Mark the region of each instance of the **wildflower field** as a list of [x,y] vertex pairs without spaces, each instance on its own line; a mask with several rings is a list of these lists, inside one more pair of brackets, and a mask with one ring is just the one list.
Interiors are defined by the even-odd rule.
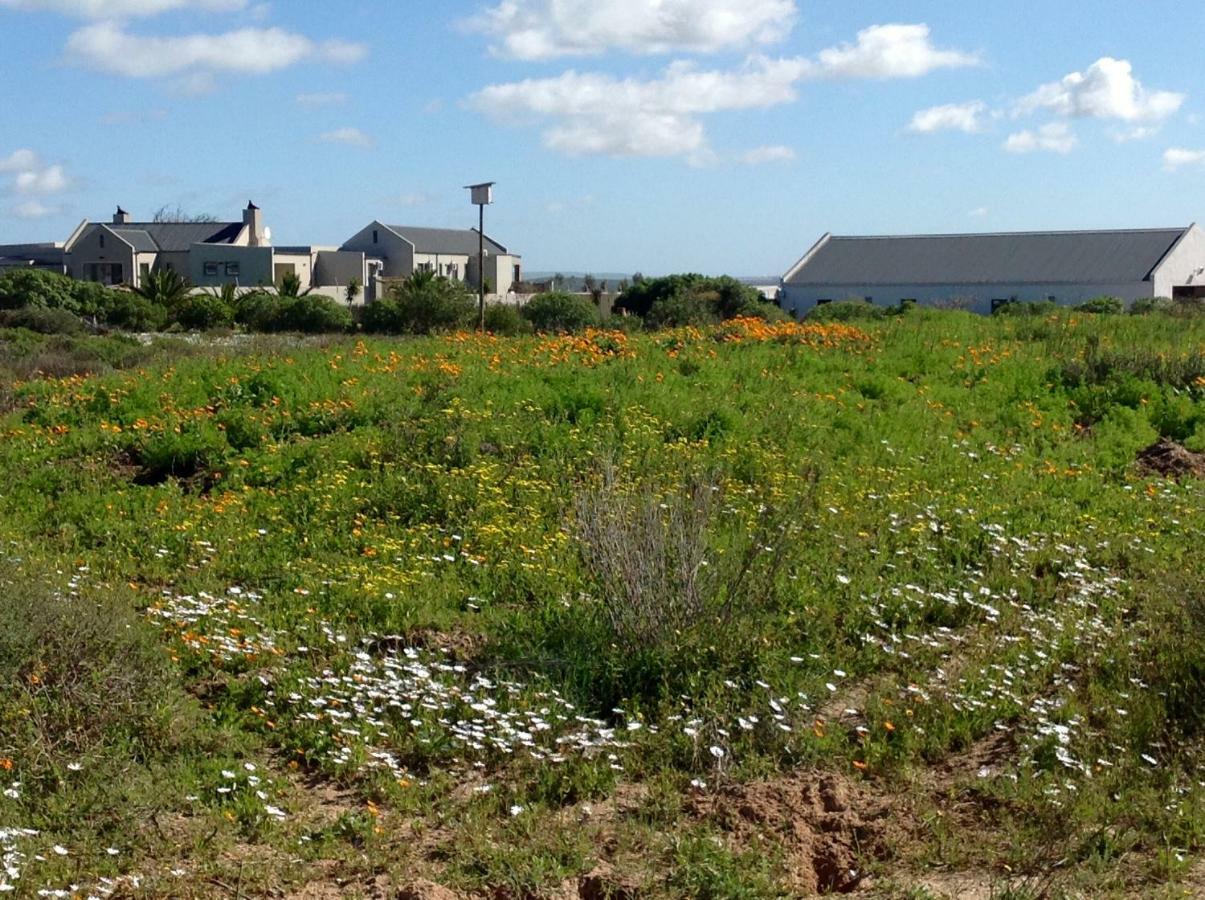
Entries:
[[[1205,320],[1072,314],[984,319],[956,312],[917,311],[860,325],[735,321],[704,330],[499,338],[465,335],[407,340],[257,340],[242,346],[112,345],[101,375],[42,376],[11,359],[39,351],[26,336],[0,332],[0,363],[21,374],[0,387],[0,892],[20,897],[774,897],[857,891],[879,897],[1187,896],[1205,889],[1205,456]],[[1157,466],[1139,457],[1160,440],[1177,442]]]

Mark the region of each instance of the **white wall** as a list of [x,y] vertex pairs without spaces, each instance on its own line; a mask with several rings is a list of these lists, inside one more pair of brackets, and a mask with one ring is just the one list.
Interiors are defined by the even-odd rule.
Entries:
[[[408,278],[414,271],[414,250],[412,245],[378,222],[374,222],[346,242],[340,249],[346,251],[356,251],[364,253],[368,258],[378,258],[383,260],[385,264],[382,276],[389,278]],[[378,240],[374,244],[372,236],[375,230]]]
[[1154,274],[1154,296],[1165,297],[1172,297],[1176,286],[1205,286],[1205,273],[1198,274],[1198,270],[1205,268],[1205,231],[1195,224],[1162,262]]
[[1117,284],[1015,284],[919,285],[831,285],[821,286],[784,284],[780,303],[784,310],[798,316],[804,315],[816,306],[818,300],[827,299],[836,302],[852,298],[872,298],[875,305],[896,307],[902,299],[915,299],[919,304],[937,306],[950,305],[984,314],[991,313],[992,299],[1015,299],[1021,301],[1043,301],[1053,296],[1060,305],[1073,305],[1101,296],[1117,297],[1128,302],[1155,296],[1155,285],[1151,282]]

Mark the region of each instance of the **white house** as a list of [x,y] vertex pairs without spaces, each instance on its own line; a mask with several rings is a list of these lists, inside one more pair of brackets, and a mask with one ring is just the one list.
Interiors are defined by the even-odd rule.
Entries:
[[1131,230],[861,237],[825,235],[783,278],[780,302],[783,309],[800,316],[820,304],[858,297],[887,307],[909,302],[932,305],[952,305],[987,314],[1006,302],[1051,300],[1068,306],[1104,295],[1128,301],[1158,297],[1205,297],[1205,232],[1195,224],[1186,228]]
[[[403,279],[424,271],[463,282],[476,289],[480,284],[478,271],[480,234],[476,229],[444,229],[389,225],[375,220],[343,244],[341,251],[364,253],[373,272],[381,277]],[[522,278],[521,257],[486,235],[485,240],[485,281],[494,296],[505,296]]]

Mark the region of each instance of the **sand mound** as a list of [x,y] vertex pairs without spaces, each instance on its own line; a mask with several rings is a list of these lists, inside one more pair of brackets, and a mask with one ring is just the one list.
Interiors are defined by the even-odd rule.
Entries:
[[1205,454],[1190,451],[1175,441],[1163,440],[1140,452],[1137,459],[1140,470],[1147,473],[1173,478],[1193,477],[1205,478]]
[[831,775],[801,775],[729,788],[715,796],[698,798],[694,812],[724,829],[739,847],[759,835],[777,840],[785,850],[792,890],[802,894],[853,892],[866,877],[865,861],[887,856],[885,836],[888,814],[886,806],[870,800],[863,791],[845,779]]

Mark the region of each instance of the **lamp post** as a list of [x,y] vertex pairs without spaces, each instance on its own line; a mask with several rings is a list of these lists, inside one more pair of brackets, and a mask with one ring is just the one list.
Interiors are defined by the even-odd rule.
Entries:
[[485,271],[484,206],[493,204],[493,188],[496,183],[490,182],[466,186],[471,193],[471,203],[479,207],[479,268],[478,272],[479,288],[479,330],[484,334],[485,328]]

